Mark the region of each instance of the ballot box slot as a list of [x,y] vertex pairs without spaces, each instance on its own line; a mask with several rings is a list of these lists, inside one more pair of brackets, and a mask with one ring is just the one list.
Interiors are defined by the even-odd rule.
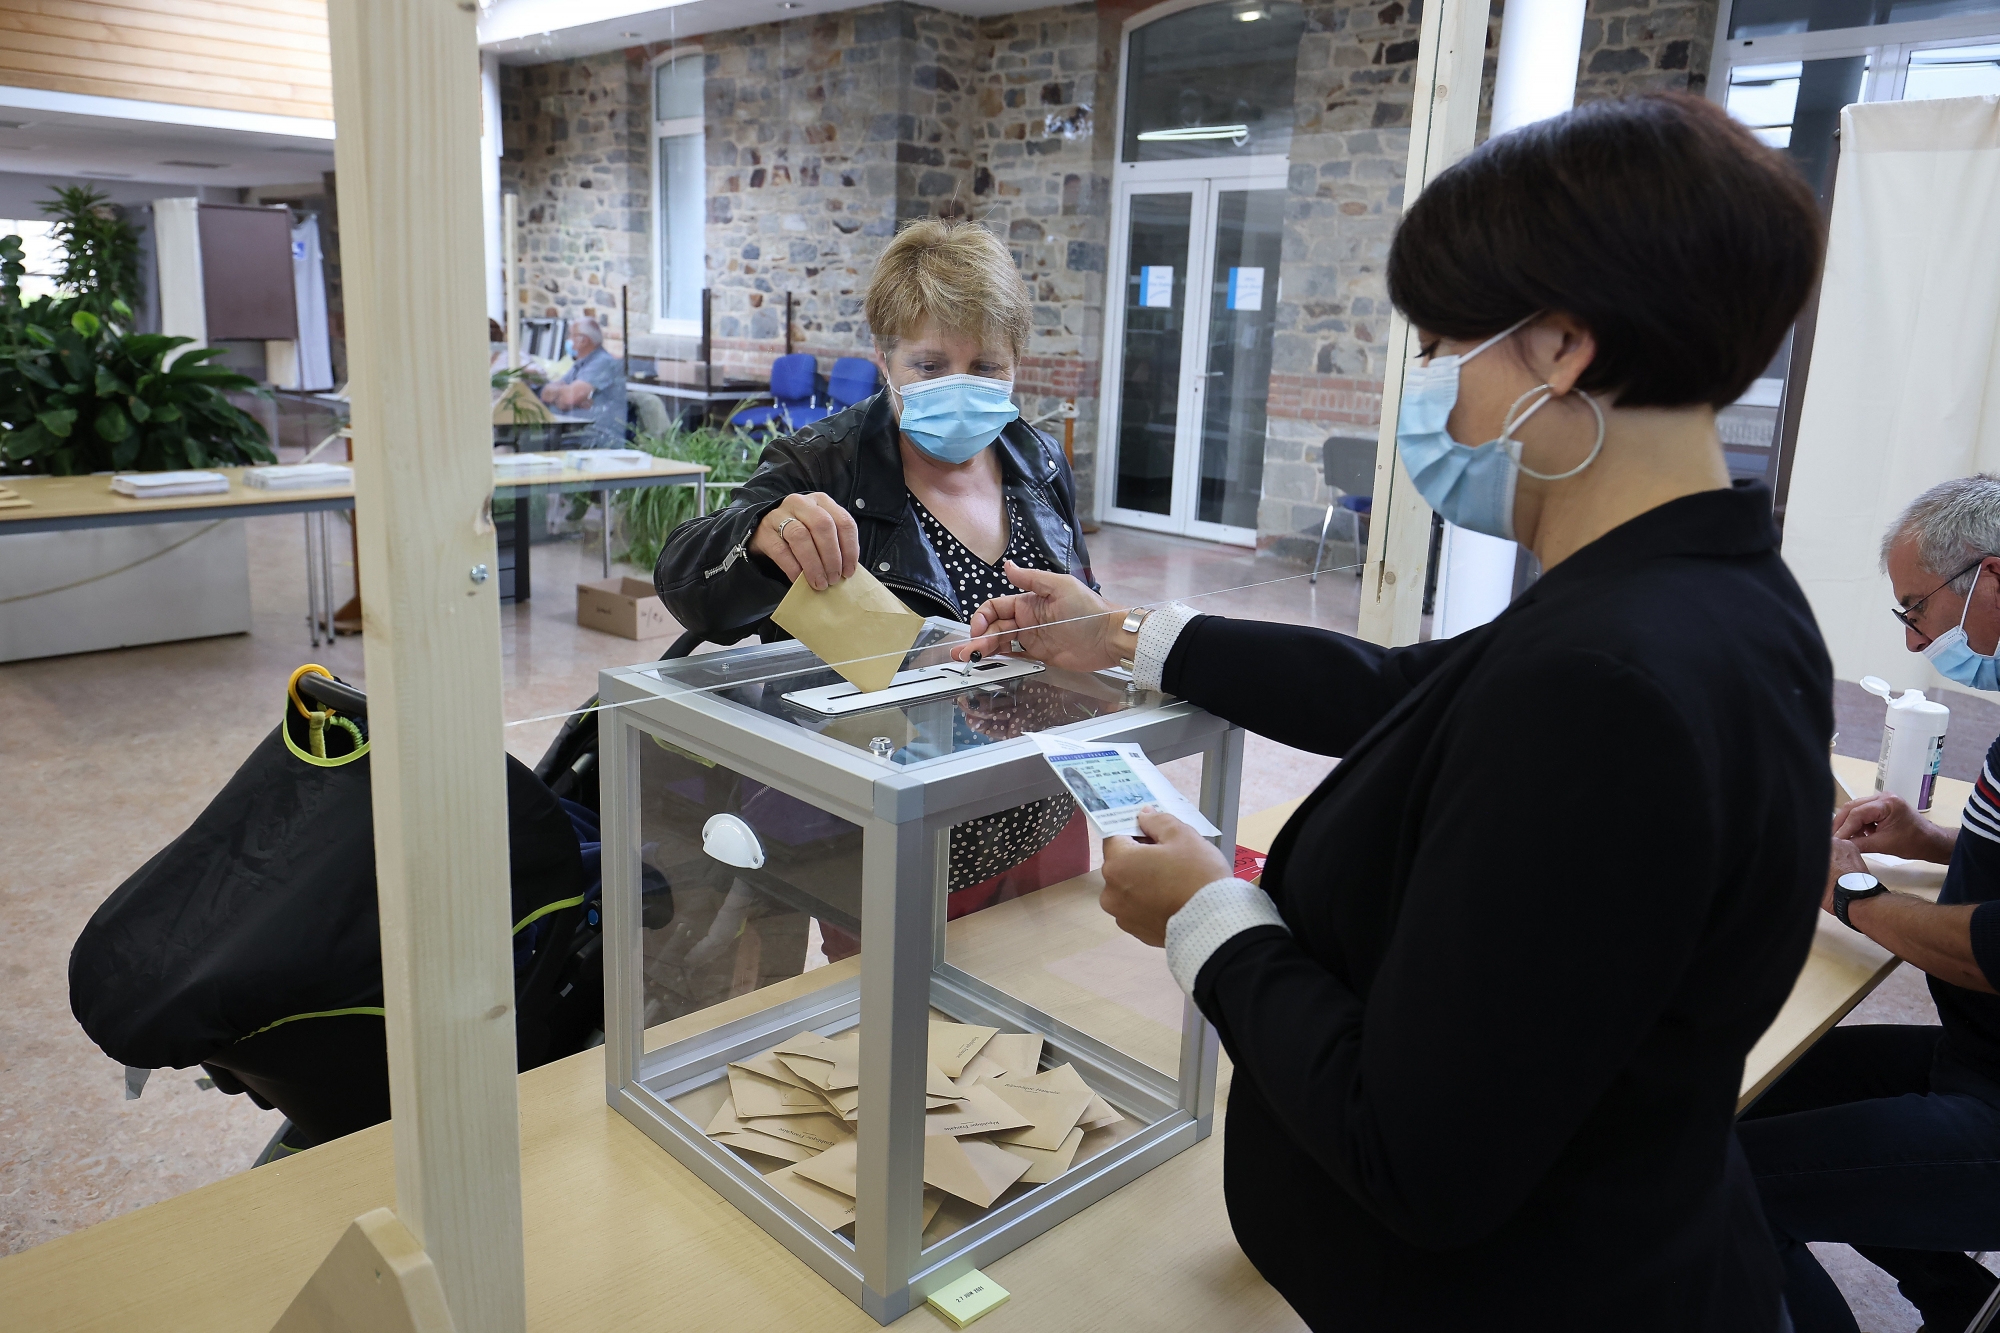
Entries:
[[897,672],[888,688],[866,692],[847,682],[783,693],[782,698],[788,703],[827,716],[840,716],[937,698],[952,696],[1040,673],[1046,669],[1041,663],[1007,658],[988,658],[976,663],[949,663]]

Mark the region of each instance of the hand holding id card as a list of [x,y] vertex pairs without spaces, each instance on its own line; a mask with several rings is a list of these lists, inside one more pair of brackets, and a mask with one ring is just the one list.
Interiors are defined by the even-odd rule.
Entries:
[[1033,738],[1085,814],[1098,837],[1138,835],[1137,816],[1140,807],[1150,805],[1183,821],[1204,836],[1218,836],[1219,830],[1173,786],[1135,743],[1079,743],[1037,732]]

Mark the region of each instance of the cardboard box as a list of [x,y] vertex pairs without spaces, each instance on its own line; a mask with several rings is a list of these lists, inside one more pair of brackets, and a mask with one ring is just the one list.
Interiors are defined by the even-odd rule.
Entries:
[[652,584],[643,579],[623,577],[579,583],[577,587],[577,623],[585,627],[636,640],[653,639],[675,634],[679,627],[668,615]]

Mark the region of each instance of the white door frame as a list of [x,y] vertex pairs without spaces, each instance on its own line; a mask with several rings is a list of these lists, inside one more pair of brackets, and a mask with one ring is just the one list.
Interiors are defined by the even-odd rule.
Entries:
[[[1201,437],[1207,373],[1206,350],[1212,298],[1210,277],[1214,262],[1215,204],[1220,191],[1234,189],[1285,189],[1289,160],[1281,155],[1256,155],[1242,158],[1188,159],[1141,163],[1120,163],[1116,170],[1111,242],[1107,263],[1105,346],[1100,383],[1096,507],[1100,521],[1255,548],[1257,529],[1197,520],[1201,458]],[[1131,204],[1134,195],[1187,193],[1191,198],[1180,384],[1176,398],[1177,423],[1170,511],[1163,515],[1116,506],[1117,454]],[[1276,300],[1278,284],[1273,282],[1271,299]]]
[[1726,4],[1719,15],[1715,53],[1706,90],[1708,99],[1726,107],[1731,70],[1736,67],[1867,55],[1871,57],[1861,99],[1868,102],[1901,100],[1911,51],[1921,49],[1973,44],[2000,40],[2000,15],[1992,12],[1921,21],[1874,25],[1813,32],[1779,34],[1733,39],[1726,37],[1730,9]]

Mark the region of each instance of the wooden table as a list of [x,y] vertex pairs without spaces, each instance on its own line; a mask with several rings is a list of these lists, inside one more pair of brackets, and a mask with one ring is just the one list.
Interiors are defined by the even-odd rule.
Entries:
[[[1738,1111],[1747,1107],[1802,1055],[1874,990],[1902,962],[1890,952],[1822,912],[1816,917],[1816,932],[1809,956],[1780,1013],[1746,1057]],[[1239,819],[1238,840],[1241,845],[1265,853],[1301,801],[1294,801]],[[1880,876],[1900,889],[1934,896],[1943,870],[1914,863],[1889,868],[1871,860]],[[1972,789],[1968,782],[1940,778],[1929,818],[1942,825],[1958,828],[1962,809]],[[1858,796],[1873,791],[1874,763],[1837,754],[1832,760],[1835,774],[1848,792]]]
[[[606,1105],[602,1050],[592,1050],[523,1075],[520,1082],[529,1328],[536,1330],[664,1329],[866,1333],[875,1323]],[[266,1333],[352,1217],[394,1200],[390,1126],[382,1125],[0,1260],[0,1331]],[[985,1269],[1012,1297],[978,1324],[980,1333],[1077,1333],[1144,1328],[1150,1333],[1295,1333],[1304,1326],[1250,1265],[1232,1238],[1221,1195],[1223,1096],[1218,1097],[1215,1134]],[[1179,994],[1157,953],[1122,936],[1095,905],[1102,883],[1092,874],[952,923],[948,948],[975,973],[1061,1011],[1149,1060],[1170,1059],[1179,1034],[1145,1015],[1165,1003],[1178,1021]],[[653,1030],[648,1048],[786,999],[858,965],[849,959]],[[896,1322],[900,1330],[946,1329],[939,1316],[922,1307]],[[1026,951],[1011,958],[1004,942],[1010,934]]]
[[[353,486],[288,490],[266,490],[244,484],[242,467],[209,468],[230,480],[228,493],[139,499],[114,493],[106,475],[11,477],[4,482],[30,505],[0,509],[0,535],[185,521],[305,514],[306,540],[309,615],[313,646],[332,637],[331,561],[325,514],[354,508]],[[603,571],[610,572],[608,497],[611,490],[668,485],[694,485],[697,489],[697,513],[705,507],[706,466],[654,457],[646,466],[588,471],[565,469],[527,476],[495,476],[494,499],[507,501],[533,492],[598,492],[603,496],[607,515],[603,548]],[[524,600],[527,594],[526,524],[516,523],[517,593]]]

